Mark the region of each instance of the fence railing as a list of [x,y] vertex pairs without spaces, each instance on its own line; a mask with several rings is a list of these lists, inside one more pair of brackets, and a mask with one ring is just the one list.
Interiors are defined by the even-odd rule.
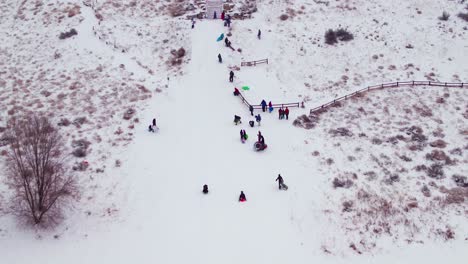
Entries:
[[[275,108],[293,107],[300,107],[300,103],[298,102],[296,103],[284,103],[272,104],[272,107]],[[243,93],[239,93],[238,97],[240,97],[243,103],[249,107],[249,109],[251,105],[254,109],[260,109],[262,108],[260,104],[256,105],[253,105],[248,102],[242,94]]]
[[241,66],[256,66],[257,64],[261,64],[265,63],[268,64],[268,59],[261,59],[263,60],[249,61],[245,62],[241,62]]
[[394,82],[371,86],[366,87],[354,92],[338,98],[334,99],[334,100],[317,107],[311,109],[310,112],[312,113],[319,110],[322,110],[337,103],[338,102],[349,99],[355,96],[361,96],[363,93],[378,89],[398,87],[409,86],[428,86],[451,87],[468,87],[468,83],[441,82],[427,81],[404,81],[402,82]]

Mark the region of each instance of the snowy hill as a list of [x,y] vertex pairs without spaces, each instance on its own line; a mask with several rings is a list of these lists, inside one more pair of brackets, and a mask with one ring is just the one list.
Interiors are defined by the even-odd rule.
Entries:
[[[249,20],[233,20],[231,29],[224,27],[222,22],[197,19],[193,30],[187,16],[198,14],[203,6],[199,1],[180,1],[184,16],[170,17],[176,6],[158,1],[8,1],[0,2],[0,110],[0,128],[12,115],[41,111],[57,122],[69,142],[70,152],[76,150],[77,141],[90,143],[82,157],[71,156],[71,166],[87,160],[91,167],[76,173],[82,186],[81,197],[67,212],[65,220],[57,226],[43,230],[20,224],[7,208],[11,192],[4,184],[0,185],[0,254],[4,263],[188,263],[441,263],[462,263],[468,256],[468,188],[456,180],[467,176],[467,88],[410,87],[376,91],[344,102],[314,116],[314,128],[307,130],[292,125],[296,118],[309,113],[309,109],[369,85],[392,81],[419,80],[466,82],[468,78],[467,22],[456,16],[467,11],[459,1],[257,1],[227,2],[234,14],[254,3],[257,10]],[[275,103],[304,102],[306,108],[291,108],[290,120],[279,120],[276,113],[262,113],[262,126],[248,127],[248,121],[254,119],[240,99],[232,94],[234,87],[250,87],[242,93],[250,103],[259,104],[262,99]],[[345,28],[355,36],[351,41],[328,45],[323,41],[326,30]],[[261,153],[252,148],[259,130],[269,147]],[[215,41],[222,32],[230,38],[234,51]],[[270,63],[240,68],[241,62],[268,58]],[[147,132],[147,126],[155,116],[160,130],[155,134]],[[290,189],[281,192],[275,180],[279,173]],[[250,138],[243,145],[239,138],[239,129],[245,129]],[[61,40],[59,35],[74,28],[78,34]],[[443,10],[451,14],[448,22],[438,19]],[[242,117],[242,125],[233,125],[234,114]],[[209,185],[210,193],[204,196],[200,190],[205,183]],[[240,191],[245,191],[247,202],[238,203]],[[228,82],[229,70],[235,71],[234,83]],[[217,60],[218,52],[224,58],[221,65]],[[256,38],[258,29],[262,31],[261,39]]]

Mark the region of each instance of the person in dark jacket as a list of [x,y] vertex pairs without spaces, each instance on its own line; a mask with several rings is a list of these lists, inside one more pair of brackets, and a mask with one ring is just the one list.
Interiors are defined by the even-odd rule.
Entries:
[[241,121],[241,117],[236,115],[234,117],[234,122],[237,126],[238,123],[243,123]]
[[264,100],[261,101],[262,111],[265,112],[266,111],[267,105],[266,101]]
[[228,13],[226,20],[227,26],[230,27],[231,23],[231,17]]
[[282,177],[279,173],[278,176],[275,181],[278,181],[280,191],[282,188],[282,186],[284,182]]
[[201,191],[205,194],[209,193],[208,192],[208,185],[204,184],[206,185],[203,185],[203,190]]
[[157,119],[153,118],[152,123],[153,127],[156,127],[156,120]]
[[279,119],[282,119],[283,114],[283,110],[281,107],[279,110],[278,108]]
[[256,121],[258,124],[258,126],[260,126],[261,118],[260,114],[259,114],[255,116],[256,120]]
[[229,81],[232,82],[233,82],[234,74],[233,70],[232,72],[231,70],[229,76]]
[[227,48],[228,46],[228,44],[229,40],[226,36],[225,40],[225,44]]
[[238,96],[240,93],[240,91],[236,88],[234,88],[234,93],[233,91],[234,96]]
[[254,123],[255,124],[253,120],[250,120],[249,123],[250,126],[253,127],[254,127]]
[[148,130],[150,132],[155,132],[152,125],[149,125]]
[[221,54],[218,54],[218,59],[219,63],[222,63],[222,59]]
[[240,137],[241,141],[244,141],[245,139],[245,133],[244,135],[245,131],[241,129],[240,132]]
[[259,142],[260,140],[260,138],[263,137],[260,131],[259,131],[257,135],[258,139]]
[[259,28],[257,36],[259,40],[260,38],[261,40],[261,31]]
[[244,194],[242,190],[241,193],[239,197],[239,202],[243,202],[247,201],[245,194]]
[[249,106],[249,111],[251,112],[251,116],[255,115],[253,113],[254,109],[252,105]]
[[289,112],[289,110],[287,106],[284,111],[284,114],[286,118],[286,120],[288,120]]

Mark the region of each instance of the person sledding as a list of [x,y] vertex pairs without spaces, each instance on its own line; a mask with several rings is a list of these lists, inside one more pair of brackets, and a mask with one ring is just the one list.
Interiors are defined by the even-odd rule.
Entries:
[[254,143],[254,149],[257,151],[261,151],[267,148],[267,144],[266,146],[264,138],[260,131],[259,130],[259,132],[257,136],[258,136],[258,141]]
[[256,121],[258,124],[259,127],[261,122],[261,118],[260,114],[259,114],[255,116],[256,120]]
[[240,94],[240,90],[239,92],[238,88],[234,88],[234,93],[233,91],[234,96],[238,96]]
[[265,100],[262,100],[261,103],[262,111],[265,112],[267,107],[267,104]]
[[204,184],[206,185],[203,185],[203,190],[201,191],[205,194],[207,194],[209,192],[208,189],[208,185]]
[[242,123],[241,121],[241,117],[236,115],[234,117],[234,121],[235,125],[239,125],[237,124]]
[[245,195],[242,190],[241,193],[239,197],[239,202],[246,202],[247,200]]

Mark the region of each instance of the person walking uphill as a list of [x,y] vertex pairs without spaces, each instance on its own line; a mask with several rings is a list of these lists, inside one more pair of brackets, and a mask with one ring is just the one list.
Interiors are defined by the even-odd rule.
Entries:
[[233,83],[234,73],[233,71],[230,71],[229,76],[229,80],[231,83],[232,81]]
[[259,28],[257,36],[259,40],[260,38],[261,40],[261,31]]
[[261,103],[263,113],[264,112],[266,112],[267,104],[265,100],[262,100]]
[[279,190],[283,189],[282,188],[282,184],[283,186],[284,181],[281,175],[279,173],[278,176],[275,181],[278,181]]

